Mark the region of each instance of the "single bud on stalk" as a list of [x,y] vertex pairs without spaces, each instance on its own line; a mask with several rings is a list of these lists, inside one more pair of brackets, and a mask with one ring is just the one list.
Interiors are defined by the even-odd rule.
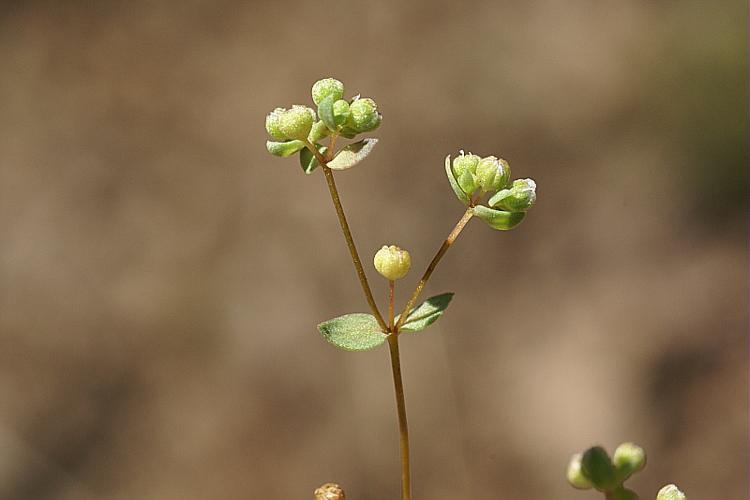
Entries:
[[656,500],[687,500],[686,496],[677,486],[673,484],[669,484],[660,489],[657,495]]
[[645,467],[646,463],[646,458],[645,451],[640,447],[632,443],[623,443],[616,448],[613,457],[613,462],[619,477],[623,480],[635,472],[639,471]]
[[586,478],[581,469],[581,464],[582,454],[579,453],[574,455],[569,462],[566,474],[568,482],[575,488],[580,489],[588,489],[592,488],[591,482]]
[[384,246],[375,253],[374,260],[374,265],[377,271],[388,280],[392,281],[397,280],[405,276],[409,271],[411,264],[411,260],[409,252],[394,245],[389,246]]
[[281,130],[280,126],[281,116],[287,111],[283,108],[275,108],[272,112],[267,115],[265,123],[266,129],[269,135],[275,139],[283,141],[288,139],[285,135]]
[[350,128],[359,133],[368,132],[376,129],[380,124],[382,117],[377,110],[377,105],[374,100],[367,98],[360,98],[355,100],[350,104],[349,109],[350,114],[347,123]]
[[315,113],[312,109],[305,106],[295,105],[291,109],[284,111],[279,118],[279,129],[288,139],[307,140],[309,134],[316,119]]
[[476,167],[476,176],[479,185],[484,192],[496,191],[507,186],[510,179],[510,169],[507,161],[497,158],[493,156],[489,156],[479,161]]
[[314,500],[345,500],[345,493],[343,489],[338,484],[334,483],[326,483],[315,490],[314,495]]
[[317,106],[327,97],[332,95],[334,101],[341,99],[344,93],[344,86],[342,82],[333,78],[326,78],[316,82],[313,86],[311,92],[313,101]]
[[513,183],[510,189],[503,189],[491,197],[488,202],[491,207],[514,212],[520,212],[528,210],[536,202],[536,183],[531,179],[516,179]]

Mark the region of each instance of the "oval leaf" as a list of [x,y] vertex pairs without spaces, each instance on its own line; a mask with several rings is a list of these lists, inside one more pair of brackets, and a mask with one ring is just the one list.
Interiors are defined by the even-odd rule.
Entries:
[[335,170],[344,170],[352,167],[366,158],[371,152],[378,141],[378,139],[372,138],[368,138],[349,145],[344,148],[337,154],[335,158],[328,163],[328,167]]
[[451,292],[431,297],[418,306],[408,315],[406,320],[399,330],[401,332],[417,332],[423,330],[436,321],[443,313],[448,306],[454,294]]
[[337,128],[335,121],[333,108],[334,100],[333,96],[329,95],[319,103],[318,108],[318,115],[323,122],[330,130],[335,132]]
[[267,141],[267,148],[268,152],[275,156],[284,157],[288,157],[305,148],[305,142],[298,140],[289,140],[291,141],[281,142]]
[[[303,170],[306,174],[310,174],[320,165],[317,159],[307,146],[306,148],[300,151],[300,164]],[[321,154],[324,154],[327,148],[326,147],[315,144]]]
[[492,209],[481,205],[479,205],[473,208],[474,215],[485,221],[488,225],[494,229],[501,230],[509,230],[517,226],[522,221],[525,216],[525,212],[510,212]]
[[386,339],[386,335],[382,332],[378,323],[373,315],[361,313],[354,313],[345,315],[329,320],[318,325],[318,329],[327,341],[339,348],[349,351],[363,351],[372,349],[384,343]]
[[445,157],[445,171],[452,189],[457,197],[463,204],[468,205],[469,203],[469,198],[467,194],[461,189],[458,183],[453,174],[451,166],[450,155]]

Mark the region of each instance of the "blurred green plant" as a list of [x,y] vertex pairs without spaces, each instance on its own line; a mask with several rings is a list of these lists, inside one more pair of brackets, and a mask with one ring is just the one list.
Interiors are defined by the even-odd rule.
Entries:
[[[643,469],[646,464],[646,454],[643,448],[632,443],[623,443],[617,447],[611,460],[606,450],[599,446],[594,446],[584,452],[573,455],[567,467],[567,481],[576,489],[589,489],[593,488],[603,493],[606,500],[638,500],[639,496],[633,491],[624,487],[624,482],[635,473]],[[671,484],[664,487],[658,492],[656,500],[686,500],[686,496],[675,485]]]
[[[511,182],[509,162],[494,156],[483,157],[461,151],[452,161],[450,156],[445,157],[445,172],[453,192],[466,209],[429,264],[400,314],[395,315],[394,295],[395,282],[407,274],[411,265],[410,253],[394,245],[384,246],[374,256],[374,267],[388,282],[388,310],[387,321],[380,312],[373,295],[347,221],[332,171],[346,170],[359,164],[372,153],[377,142],[375,138],[356,139],[358,135],[376,130],[381,125],[382,117],[375,100],[358,96],[348,100],[344,99],[344,84],[333,78],[326,78],[315,82],[310,93],[316,109],[301,105],[275,109],[266,117],[266,130],[273,140],[267,141],[267,151],[278,157],[297,155],[303,172],[309,175],[319,168],[324,175],[358,278],[372,314],[351,313],[320,323],[317,328],[326,340],[337,347],[350,351],[365,351],[388,342],[396,397],[400,439],[401,475],[401,500],[411,500],[408,428],[398,342],[401,333],[413,333],[425,330],[443,314],[453,297],[453,293],[442,293],[415,305],[427,282],[445,253],[458,237],[471,218],[476,217],[495,230],[509,230],[518,226],[536,200],[536,183],[530,179],[519,179]],[[326,484],[316,491],[316,497],[343,498],[343,491],[336,485]],[[354,141],[337,149],[341,138]]]

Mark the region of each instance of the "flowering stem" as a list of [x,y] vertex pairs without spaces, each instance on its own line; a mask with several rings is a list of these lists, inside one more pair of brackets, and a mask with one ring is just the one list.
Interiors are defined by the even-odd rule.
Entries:
[[362,288],[370,308],[383,332],[388,331],[388,327],[379,311],[371,290],[346,218],[331,169],[327,165],[327,160],[320,153],[314,145],[307,141],[307,148],[313,153],[320,164],[323,171],[338,218],[343,233]]
[[401,372],[399,347],[397,334],[392,334],[388,336],[388,340],[395,393],[396,397],[400,440],[401,482],[402,489],[401,500],[411,500],[410,473],[409,445],[408,428],[403,384]]
[[399,320],[395,327],[396,333],[400,329],[408,314],[411,311],[423,289],[440,260],[459,235],[473,215],[473,207],[470,206],[455,226],[441,246],[436,254],[428,266],[411,297],[401,313]]

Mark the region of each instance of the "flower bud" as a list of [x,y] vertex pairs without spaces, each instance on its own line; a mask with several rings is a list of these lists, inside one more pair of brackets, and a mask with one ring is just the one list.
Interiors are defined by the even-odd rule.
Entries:
[[513,212],[519,212],[528,210],[536,202],[536,183],[531,179],[516,179],[513,183],[510,189],[502,189],[492,196],[488,202],[491,207],[505,210]]
[[618,485],[614,467],[606,451],[602,448],[597,446],[589,449],[583,454],[581,462],[581,469],[583,473],[598,490],[603,491],[610,491]]
[[313,102],[317,105],[327,97],[332,95],[334,101],[341,99],[344,93],[344,86],[342,82],[333,78],[326,78],[316,82],[313,86],[311,91]]
[[341,126],[346,122],[350,115],[350,106],[348,102],[344,100],[339,100],[334,102],[333,107],[334,122],[337,126]]
[[287,111],[283,108],[277,108],[267,115],[265,123],[266,129],[269,135],[275,139],[282,141],[288,139],[281,130],[280,126],[281,116]]
[[409,252],[394,245],[389,246],[384,246],[375,253],[374,260],[374,266],[379,273],[387,279],[393,281],[404,277],[409,271],[411,264],[411,260]]
[[476,175],[478,183],[484,192],[496,191],[507,186],[510,179],[510,169],[507,161],[492,156],[481,159],[476,167]]
[[581,469],[581,464],[582,454],[578,453],[573,456],[568,464],[567,473],[566,472],[568,482],[575,488],[580,489],[590,489],[592,486],[591,482],[586,478]]
[[481,159],[479,156],[470,153],[465,155],[461,150],[461,154],[454,159],[452,164],[452,168],[455,178],[457,179],[467,171],[474,175],[476,174],[478,165]]
[[316,119],[315,113],[312,109],[305,106],[294,105],[291,109],[284,111],[279,118],[279,129],[288,139],[306,140]]
[[343,489],[338,484],[334,483],[326,483],[315,490],[314,495],[315,500],[345,500],[345,493]]
[[378,111],[375,101],[369,98],[360,98],[353,101],[350,105],[350,115],[347,122],[347,126],[360,133],[375,130],[380,124],[382,117]]
[[632,443],[623,443],[616,448],[613,457],[613,462],[617,472],[618,476],[624,480],[632,474],[644,468],[646,463],[646,458],[645,451],[640,447]]
[[686,495],[673,484],[669,484],[660,489],[657,495],[656,500],[685,500],[687,499]]

